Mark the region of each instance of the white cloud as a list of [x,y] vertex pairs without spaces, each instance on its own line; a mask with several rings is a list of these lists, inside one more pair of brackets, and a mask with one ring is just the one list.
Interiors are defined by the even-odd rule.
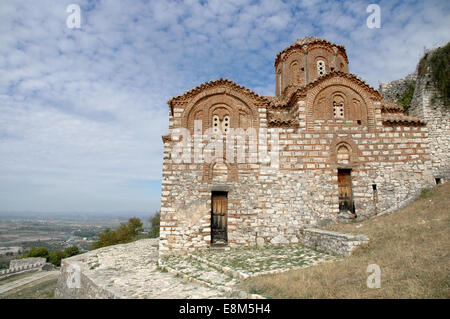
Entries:
[[[152,212],[158,207],[162,159],[161,135],[167,133],[168,117],[167,99],[209,80],[226,76],[264,95],[274,94],[273,62],[276,54],[297,39],[307,35],[316,35],[346,46],[351,70],[375,87],[379,81],[392,80],[412,72],[425,46],[430,47],[448,41],[449,20],[449,3],[442,1],[379,3],[382,10],[382,29],[370,30],[365,26],[367,1],[330,2],[326,1],[167,1],[78,1],[82,10],[82,29],[78,30],[66,28],[66,6],[72,2],[44,0],[35,1],[3,0],[0,4],[0,152],[0,205],[2,210],[64,210],[101,211],[126,209]],[[148,188],[135,188],[138,181],[149,182]]]

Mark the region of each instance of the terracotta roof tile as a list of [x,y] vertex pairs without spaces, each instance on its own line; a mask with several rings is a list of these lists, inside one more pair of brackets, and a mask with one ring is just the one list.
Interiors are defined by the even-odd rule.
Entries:
[[297,126],[298,124],[296,120],[291,118],[288,118],[288,116],[282,116],[273,114],[269,114],[268,117],[268,124],[272,126]]
[[395,104],[390,102],[384,101],[382,101],[382,112],[391,113],[400,113],[404,112],[404,107],[400,105]]
[[370,86],[361,79],[355,75],[350,73],[347,73],[339,71],[332,71],[334,72],[330,72],[325,75],[320,77],[314,81],[292,92],[290,96],[287,97],[286,101],[290,101],[293,96],[297,93],[301,92],[305,92],[311,89],[318,84],[323,81],[333,77],[335,76],[339,76],[344,77],[350,80],[355,82],[360,85],[364,86],[368,90],[379,98],[381,99],[381,94],[376,90]]
[[313,36],[307,36],[300,39],[298,39],[291,45],[278,53],[275,60],[275,66],[283,53],[285,53],[295,47],[301,47],[301,46],[310,44],[319,43],[326,44],[330,46],[334,46],[342,50],[347,63],[348,63],[348,59],[345,51],[345,47],[342,45],[338,45],[328,41],[324,39]]
[[382,113],[382,118],[383,122],[398,123],[409,123],[423,125],[427,123],[425,121],[415,117],[409,116],[404,114],[400,114],[384,113],[383,115]]
[[204,90],[210,88],[222,85],[228,86],[239,89],[254,97],[255,98],[263,100],[268,103],[270,100],[263,96],[259,95],[251,90],[243,86],[239,85],[233,81],[226,78],[221,78],[218,80],[213,80],[209,81],[195,87],[190,90],[186,91],[184,94],[175,96],[167,102],[170,106],[172,102],[176,100],[188,98],[194,96]]

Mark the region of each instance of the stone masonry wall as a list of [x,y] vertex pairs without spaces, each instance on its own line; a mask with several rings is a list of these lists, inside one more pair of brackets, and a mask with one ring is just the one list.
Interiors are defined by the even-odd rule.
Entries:
[[[353,75],[331,69],[304,87],[293,86],[280,97],[279,86],[275,97],[263,97],[228,80],[210,81],[170,100],[169,134],[163,137],[164,147],[159,254],[186,253],[211,246],[211,200],[213,192],[227,192],[227,222],[228,246],[284,244],[301,242],[304,229],[355,219],[363,219],[379,214],[384,214],[403,207],[419,195],[422,189],[435,186],[435,178],[449,179],[449,114],[431,105],[434,94],[425,78],[414,73],[401,80],[381,85],[380,90],[384,96]],[[210,141],[201,133],[210,128],[218,132],[218,126],[227,129],[252,127],[260,138],[257,150],[235,145],[229,148],[236,152],[244,150],[247,159],[253,156],[259,160],[239,162],[217,159],[212,162],[196,161],[203,154],[212,155],[212,150],[202,153]],[[385,101],[395,102],[407,87],[409,81],[417,81],[410,117]],[[339,196],[345,199],[350,188],[351,195],[350,210],[339,209]],[[310,40],[323,49],[334,53],[332,45],[325,41]],[[200,137],[191,141],[189,136],[173,134],[183,130],[192,133],[200,132]],[[187,158],[176,156],[181,141],[189,152]],[[299,78],[296,69],[289,73],[294,80]],[[338,180],[339,169],[343,180],[339,189]],[[260,137],[266,133],[269,143]],[[224,149],[231,145],[224,140]],[[345,176],[350,170],[350,181]]]
[[122,299],[123,297],[115,292],[113,289],[108,288],[89,277],[83,270],[82,264],[70,258],[61,260],[61,270],[55,293],[56,298],[67,299]]
[[366,235],[353,235],[345,234],[337,232],[318,229],[313,229],[309,228],[303,230],[303,235],[301,241],[302,245],[311,248],[321,251],[326,252],[333,255],[345,257],[349,256],[356,247],[364,243],[368,243],[369,239]]
[[[286,128],[278,132],[280,145],[279,169],[272,169],[260,163],[252,164],[236,164],[237,179],[218,182],[204,180],[203,164],[174,164],[166,160],[163,168],[160,253],[181,253],[209,247],[211,239],[211,191],[228,191],[228,246],[298,243],[301,239],[303,228],[336,222],[339,211],[337,191],[337,166],[330,159],[334,156],[336,140],[345,140],[352,144],[353,150],[351,155],[352,167],[352,187],[357,216],[362,219],[399,208],[415,198],[423,188],[433,185],[433,178],[427,169],[430,164],[427,148],[428,127],[403,125],[381,125],[373,132],[350,121],[338,124],[322,123],[321,130],[309,133],[302,129]],[[165,142],[165,157],[168,158],[174,142]],[[268,131],[275,134],[275,128]]]
[[415,83],[417,78],[417,71],[412,73],[401,79],[383,83],[380,84],[379,89],[380,92],[383,96],[383,100],[389,102],[393,103],[397,103],[398,98],[408,89],[408,83]]
[[[450,179],[450,106],[444,106],[440,93],[433,85],[430,75],[430,70],[428,66],[423,75],[417,78],[416,86],[410,110],[410,114],[426,120],[429,133],[428,136],[429,151],[432,164],[432,173],[435,178],[441,178],[442,182]],[[432,55],[429,53],[428,58]]]
[[15,268],[27,266],[32,265],[37,265],[41,266],[45,264],[46,263],[46,259],[45,258],[37,257],[35,258],[27,258],[12,260],[10,262],[10,268]]
[[27,258],[12,260],[11,259],[9,269],[1,270],[0,273],[0,279],[5,279],[9,277],[24,273],[33,272],[42,270],[46,263],[46,259],[38,257],[36,258]]

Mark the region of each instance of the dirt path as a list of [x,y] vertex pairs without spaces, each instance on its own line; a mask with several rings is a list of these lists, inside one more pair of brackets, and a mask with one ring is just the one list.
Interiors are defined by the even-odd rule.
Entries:
[[38,272],[31,275],[2,285],[0,281],[0,295],[29,284],[31,283],[35,284],[43,282],[48,280],[55,279],[59,276],[59,271],[45,271],[41,272]]

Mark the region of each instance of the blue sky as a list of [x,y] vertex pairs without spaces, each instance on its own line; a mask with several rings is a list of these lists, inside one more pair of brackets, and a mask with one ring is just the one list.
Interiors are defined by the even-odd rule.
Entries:
[[[425,48],[432,48],[450,41],[450,1],[240,1],[162,1],[150,0],[119,1],[1,0],[0,9],[0,211],[96,212],[127,211],[151,213],[159,208],[162,150],[161,135],[167,133],[168,119],[167,100],[206,81],[227,77],[263,95],[274,95],[274,64],[276,54],[299,38],[314,35],[345,46],[350,60],[350,71],[377,89],[379,83],[403,77],[413,71]],[[381,29],[370,29],[366,27],[367,7],[371,3],[378,3],[381,9]],[[81,29],[70,29],[66,27],[67,6],[73,3],[81,6]]]

